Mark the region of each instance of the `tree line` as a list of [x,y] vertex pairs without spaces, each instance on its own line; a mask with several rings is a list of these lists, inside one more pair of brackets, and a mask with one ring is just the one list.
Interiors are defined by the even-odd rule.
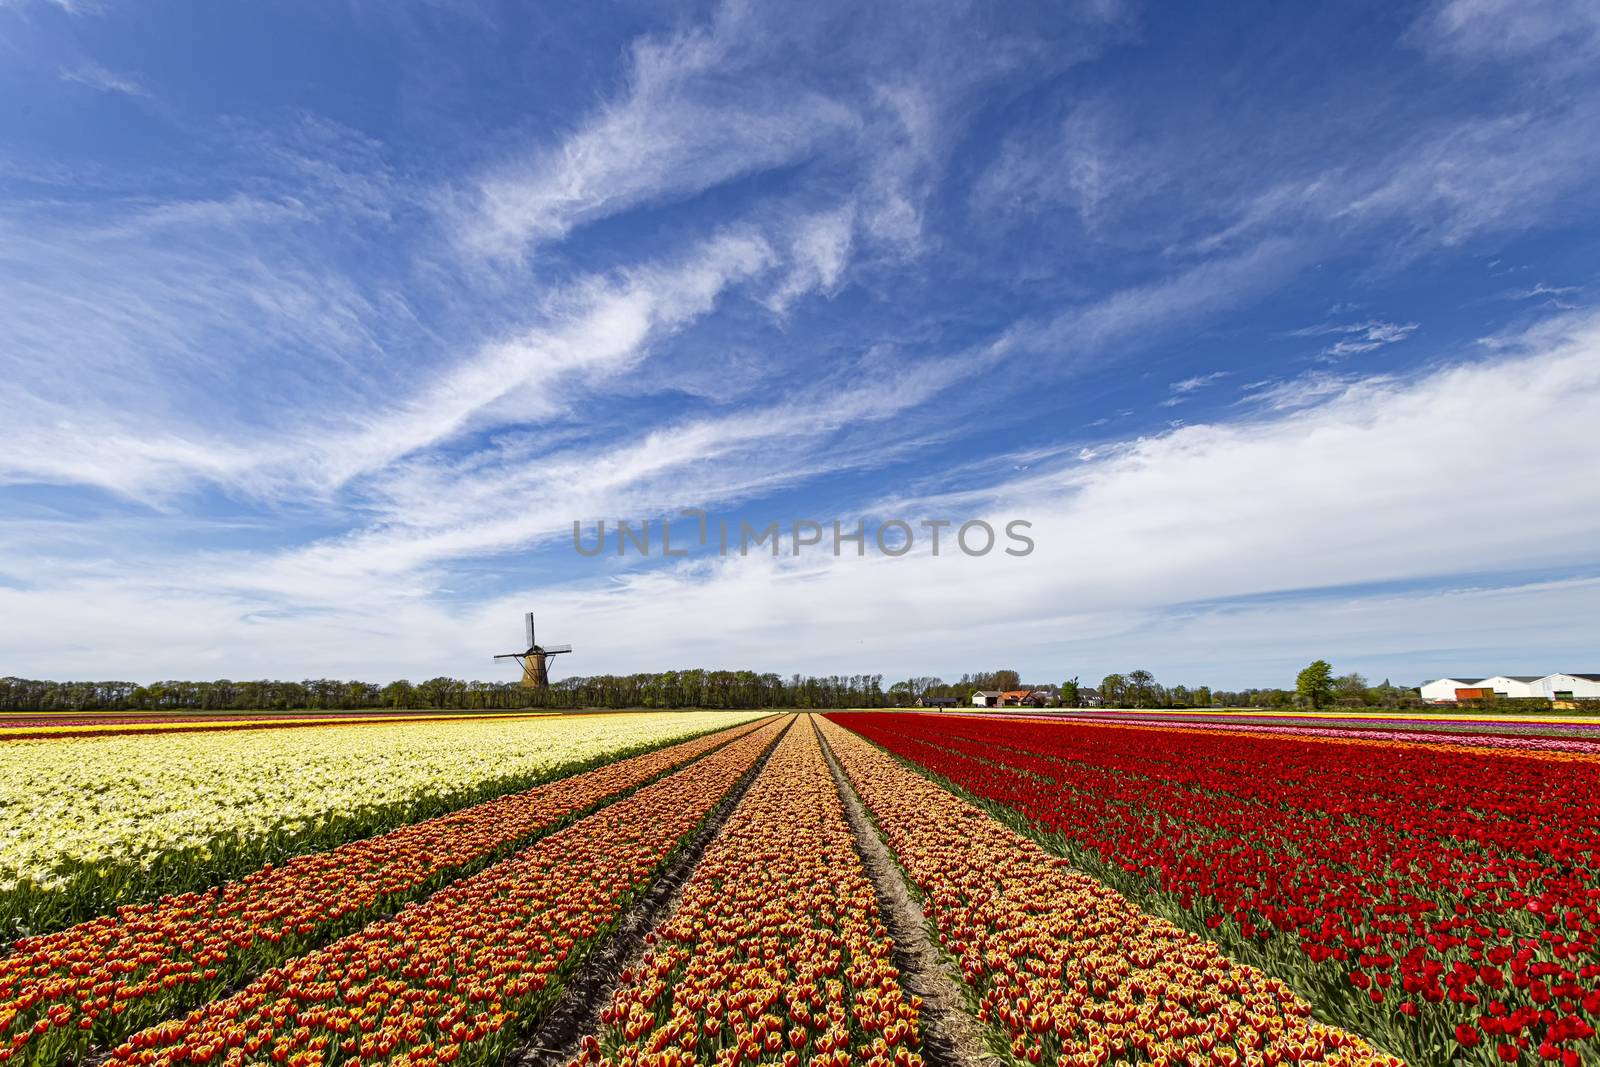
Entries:
[[[1300,706],[1331,707],[1417,708],[1425,705],[1416,689],[1394,685],[1388,679],[1374,685],[1356,671],[1336,677],[1324,660],[1311,666],[1313,681],[1303,671],[1294,688],[1248,688],[1236,691],[1216,689],[1206,685],[1166,684],[1157,681],[1151,671],[1141,669],[1106,675],[1095,688],[1082,683],[1077,676],[1051,686],[1057,694],[1052,703],[1066,707],[1095,706],[1145,708],[1237,707],[1286,708]],[[1004,691],[1041,687],[1041,683],[1025,684],[1016,670],[964,674],[955,683],[931,676],[918,676],[892,684],[886,692],[890,705],[907,706],[932,698],[954,699],[966,705],[975,691]]]
[[327,679],[295,681],[163,681],[143,685],[125,681],[81,682],[0,678],[0,711],[161,711],[338,710],[417,708],[455,710],[510,710],[547,707],[767,708],[879,707],[887,704],[880,675],[789,676],[751,671],[694,669],[665,672],[571,677],[553,681],[547,690],[526,689],[517,681],[489,682],[440,677],[418,682],[400,680],[385,684]]
[[[782,676],[767,671],[691,669],[635,674],[578,676],[553,681],[545,691],[523,688],[519,681],[486,682],[439,677],[419,682],[400,680],[383,684],[344,680],[258,681],[62,682],[0,677],[0,712],[86,710],[170,711],[335,710],[384,709],[505,710],[552,707],[605,708],[907,707],[929,698],[952,699],[965,706],[975,691],[1031,689],[1014,669],[965,673],[952,683],[935,676],[915,676],[884,687],[882,675]],[[1149,708],[1198,707],[1316,708],[1333,707],[1418,708],[1425,706],[1417,690],[1384,681],[1373,686],[1358,672],[1336,675],[1327,661],[1317,660],[1300,673],[1293,688],[1250,688],[1234,691],[1159,682],[1148,669],[1106,675],[1093,693],[1075,677],[1053,685],[1055,705]]]

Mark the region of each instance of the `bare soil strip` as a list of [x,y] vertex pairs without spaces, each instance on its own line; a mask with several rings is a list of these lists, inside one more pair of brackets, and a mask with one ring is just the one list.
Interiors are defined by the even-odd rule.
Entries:
[[901,871],[874,827],[819,729],[818,738],[837,787],[863,863],[876,888],[880,912],[895,943],[895,961],[900,970],[904,989],[922,998],[920,1023],[923,1039],[923,1055],[930,1067],[999,1067],[1003,1061],[988,1048],[987,1031],[970,1012],[959,975],[930,936],[925,913],[909,891]]
[[[645,937],[673,913],[704,852],[764,769],[788,729],[779,734],[746,776],[719,804],[687,845],[681,849],[650,887],[623,915],[604,943],[592,951],[587,961],[567,983],[554,1008],[525,1043],[505,1059],[505,1067],[563,1067],[577,1056],[580,1039],[600,1029],[600,1015],[618,983],[621,970],[641,964],[646,950]],[[798,718],[787,729],[797,728]]]

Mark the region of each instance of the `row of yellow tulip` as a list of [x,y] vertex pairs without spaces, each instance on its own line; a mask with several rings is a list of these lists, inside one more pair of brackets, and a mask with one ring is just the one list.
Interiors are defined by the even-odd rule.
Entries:
[[1113,890],[1070,869],[1069,864],[825,718],[822,731],[910,879],[923,896],[927,916],[978,998],[980,1019],[1004,1036],[1015,1061],[1064,1067],[1097,1067],[1114,1061],[1169,1065],[1320,1064],[1347,1067],[1404,1067],[1399,1059],[1379,1052],[1355,1034],[1315,1022],[1309,1005],[1282,981],[1228,959],[1213,943],[1141,911]]
[[458,721],[65,740],[12,741],[0,747],[0,940],[57,929],[104,913],[117,905],[224,882],[267,864],[382,832],[638,752],[759,717],[759,713],[698,712]]
[[414,1067],[444,1063],[483,1064],[498,1062],[525,1028],[550,1008],[568,974],[616,921],[629,900],[649,884],[662,866],[793,721],[790,717],[767,725],[500,862],[345,938],[265,973],[235,995],[139,1033],[112,1051],[107,1063],[119,1067],[217,1064],[228,1067],[271,1061],[297,1067],[391,1063]]
[[553,717],[561,712],[512,712],[493,714],[411,712],[407,713],[334,713],[315,715],[178,717],[166,716],[157,718],[116,720],[110,718],[53,722],[40,716],[0,717],[0,741],[86,738],[107,736],[215,732],[236,730],[290,729],[323,726],[374,725],[427,722],[448,722],[469,719],[487,721]]
[[803,722],[783,739],[764,771],[700,863],[671,919],[654,934],[653,947],[636,971],[624,972],[621,984],[602,1014],[603,1031],[586,1039],[575,1067],[676,1067],[679,1063],[723,1067],[793,1061],[819,1067],[921,1067],[918,998],[906,996],[892,959],[893,950],[813,727]]

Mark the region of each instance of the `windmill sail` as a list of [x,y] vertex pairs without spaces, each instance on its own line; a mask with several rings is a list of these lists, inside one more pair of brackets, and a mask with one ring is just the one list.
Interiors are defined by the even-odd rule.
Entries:
[[534,614],[530,612],[525,614],[526,647],[530,650],[536,647],[535,634],[535,625]]

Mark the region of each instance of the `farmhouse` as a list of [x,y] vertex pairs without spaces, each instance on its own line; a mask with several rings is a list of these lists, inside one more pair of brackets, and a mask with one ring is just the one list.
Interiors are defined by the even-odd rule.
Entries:
[[1555,673],[1538,680],[1539,691],[1536,695],[1545,697],[1554,701],[1581,699],[1600,699],[1600,673]]
[[1600,699],[1600,673],[1554,673],[1544,676],[1447,677],[1426,682],[1419,689],[1422,699],[1432,704],[1449,704],[1467,700],[1492,699],[1543,699],[1558,701]]
[[1004,691],[999,694],[997,707],[1020,707],[1024,706],[1043,707],[1046,703],[1048,698],[1045,693],[1031,689],[1022,689],[1011,691]]
[[988,707],[997,707],[1001,695],[1000,691],[977,691],[972,694],[971,702],[973,706]]
[[1544,695],[1539,688],[1540,676],[1492,676],[1481,680],[1478,684],[1481,688],[1488,689],[1498,698],[1537,698]]
[[946,708],[957,706],[958,702],[955,697],[919,696],[916,702],[916,706],[923,707]]
[[1475,689],[1483,682],[1482,678],[1448,677],[1422,683],[1419,690],[1421,697],[1429,703],[1453,703],[1457,701],[1457,689]]

